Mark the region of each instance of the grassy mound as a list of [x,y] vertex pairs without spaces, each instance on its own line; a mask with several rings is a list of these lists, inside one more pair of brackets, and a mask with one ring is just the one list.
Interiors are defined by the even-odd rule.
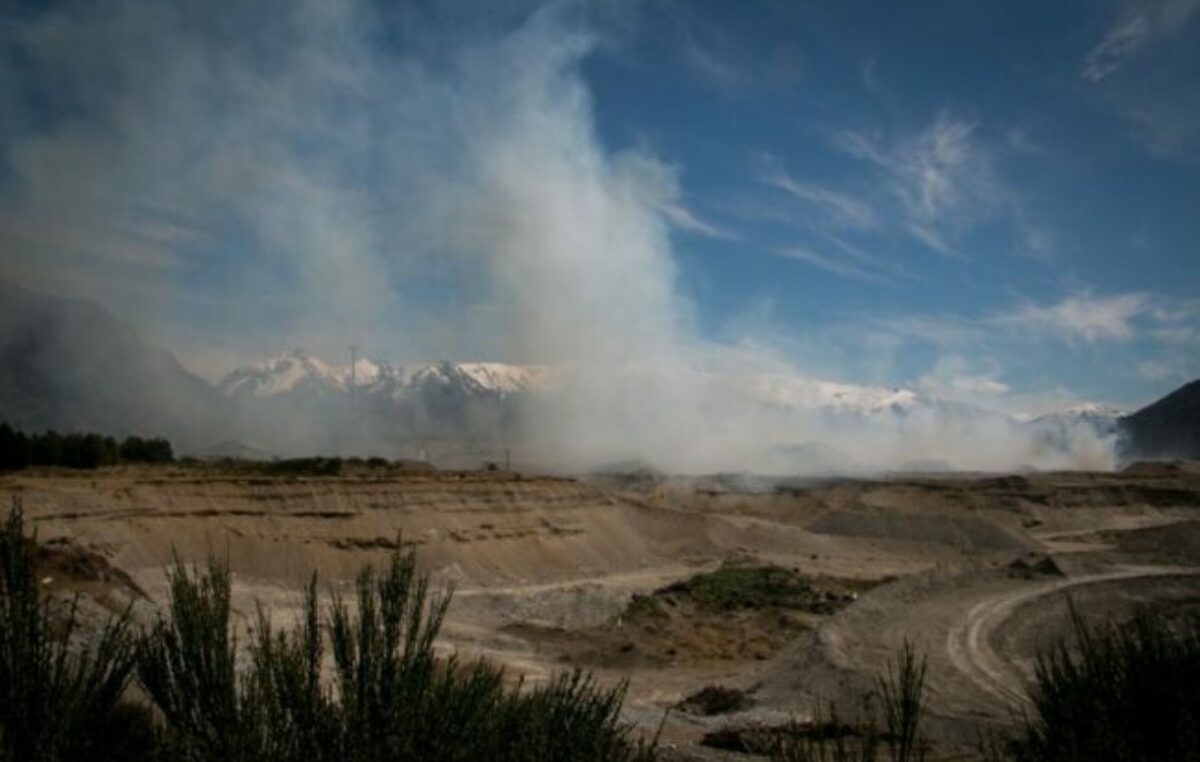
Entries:
[[748,565],[726,564],[713,571],[700,574],[669,586],[660,591],[655,595],[679,595],[688,597],[704,608],[716,611],[757,610],[773,608],[801,610],[816,614],[832,614],[853,600],[852,594],[819,589],[807,578],[794,571],[774,565]]

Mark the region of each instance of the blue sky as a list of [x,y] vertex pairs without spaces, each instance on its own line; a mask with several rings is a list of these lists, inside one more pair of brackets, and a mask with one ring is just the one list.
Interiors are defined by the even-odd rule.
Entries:
[[[766,351],[807,375],[855,383],[902,385],[1022,413],[1089,399],[1137,407],[1200,373],[1200,0],[1080,2],[833,2],[405,3],[265,3],[246,8],[191,2],[130,3],[31,3],[0,16],[0,275],[36,287],[97,299],[131,319],[205,375],[298,343],[332,354],[354,341],[386,359],[550,359],[581,330],[592,344],[631,344],[652,351],[670,339],[646,339],[686,323],[687,343]],[[627,320],[594,317],[616,297]],[[576,245],[580,256],[560,263],[555,252]],[[547,206],[544,231],[526,217]],[[488,226],[515,234],[499,243]]]
[[683,199],[695,225],[679,225],[677,251],[706,330],[728,337],[748,318],[800,353],[809,353],[859,381],[911,383],[941,366],[1016,389],[1065,387],[1081,395],[1134,404],[1198,374],[1196,330],[1200,274],[1200,3],[1030,2],[759,4],[657,3],[646,8],[628,42],[593,57],[586,66],[602,135],[612,146],[642,141],[681,169]]

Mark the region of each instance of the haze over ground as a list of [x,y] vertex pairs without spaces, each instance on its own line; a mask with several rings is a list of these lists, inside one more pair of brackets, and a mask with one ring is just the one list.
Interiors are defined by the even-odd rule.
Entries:
[[[568,392],[530,414],[532,429],[582,462],[669,454],[674,468],[753,467],[776,445],[848,440],[868,463],[960,455],[985,438],[990,450],[967,465],[1006,468],[1031,462],[1030,441],[1007,428],[933,417],[865,433],[805,415],[788,417],[743,404],[724,381],[733,374],[779,374],[913,389],[992,411],[1035,414],[1090,400],[1135,408],[1199,373],[1200,275],[1194,265],[1200,136],[1198,2],[934,5],[909,10],[854,3],[816,8],[769,2],[735,8],[724,3],[329,3],[310,1],[221,6],[210,3],[32,3],[7,11],[0,29],[0,240],[3,277],[42,292],[95,299],[209,379],[292,345],[343,358],[351,344],[386,360],[489,360],[569,368]],[[1105,465],[1103,437],[1090,437],[1077,465]]]

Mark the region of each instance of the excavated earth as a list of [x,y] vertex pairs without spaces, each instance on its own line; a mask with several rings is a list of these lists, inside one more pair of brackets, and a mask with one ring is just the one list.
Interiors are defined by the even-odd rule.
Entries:
[[[211,465],[28,472],[0,477],[0,498],[18,498],[43,548],[44,583],[50,591],[81,592],[96,617],[134,601],[136,615],[149,622],[165,599],[165,568],[176,557],[192,562],[213,554],[227,559],[235,576],[234,600],[240,627],[248,627],[259,604],[280,620],[296,615],[299,586],[315,570],[325,589],[345,589],[366,563],[382,564],[396,548],[411,545],[437,587],[455,590],[439,648],[494,660],[532,682],[580,664],[608,683],[629,680],[626,718],[652,734],[660,727],[662,746],[677,759],[751,759],[751,755],[706,748],[701,740],[712,732],[809,719],[823,705],[852,720],[904,641],[912,642],[928,659],[928,734],[940,759],[968,759],[977,740],[1007,725],[1025,707],[1035,655],[1068,630],[1068,600],[1086,618],[1122,617],[1145,605],[1176,611],[1200,610],[1200,464],[1143,464],[1118,473],[1032,473],[1017,475],[893,475],[870,480],[783,480],[744,476],[666,477],[651,473],[569,478],[504,473],[361,469],[338,476],[263,475]],[[795,609],[714,610],[686,597],[676,583],[724,566],[772,565],[808,582],[810,605]],[[720,713],[668,710],[710,685],[746,698]]]

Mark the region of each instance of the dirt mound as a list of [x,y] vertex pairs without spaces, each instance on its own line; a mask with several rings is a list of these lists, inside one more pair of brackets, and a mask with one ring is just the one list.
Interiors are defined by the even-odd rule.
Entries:
[[858,593],[874,585],[868,582],[804,576],[792,570],[772,565],[725,564],[712,571],[702,573],[646,594],[635,594],[621,613],[603,625],[572,630],[520,622],[504,629],[576,664],[623,669],[648,666],[765,660],[824,619],[856,601]]
[[708,685],[687,697],[682,701],[675,705],[676,709],[685,713],[702,716],[710,716],[733,713],[751,707],[754,703],[748,691],[717,685]]
[[887,540],[947,545],[965,552],[1011,551],[1026,551],[1035,549],[1037,544],[981,518],[972,516],[951,516],[856,510],[835,510],[827,513],[809,524],[807,529],[813,533],[853,537],[867,537]]
[[1129,554],[1188,565],[1200,564],[1200,521],[1190,520],[1159,526],[1149,527],[1130,531],[1105,533],[1106,537],[1116,541],[1118,550]]
[[65,538],[58,538],[36,547],[35,557],[38,570],[44,585],[58,584],[59,585],[90,582],[107,583],[120,587],[141,597],[146,597],[144,592],[126,572],[113,566],[100,554],[82,548]]
[[1127,476],[1176,476],[1188,473],[1187,461],[1136,461],[1121,469],[1121,473]]
[[81,547],[93,548],[139,580],[157,577],[176,551],[186,560],[202,559],[213,552],[228,559],[234,573],[244,578],[278,581],[290,587],[316,569],[325,580],[351,579],[365,563],[382,563],[395,548],[397,536],[418,547],[421,567],[436,574],[452,569],[458,587],[501,586],[586,578],[643,568],[676,554],[713,554],[713,517],[653,511],[612,499],[599,490],[570,479],[520,477],[486,473],[372,474],[315,477],[290,475],[194,473],[181,468],[175,471],[102,472],[72,478],[29,475],[5,478],[5,488],[23,496],[30,521],[45,539],[69,538]]
[[1010,576],[1028,579],[1039,577],[1061,577],[1065,576],[1064,572],[1051,556],[1043,556],[1039,558],[1035,553],[1029,556],[1016,559],[1008,565]]

